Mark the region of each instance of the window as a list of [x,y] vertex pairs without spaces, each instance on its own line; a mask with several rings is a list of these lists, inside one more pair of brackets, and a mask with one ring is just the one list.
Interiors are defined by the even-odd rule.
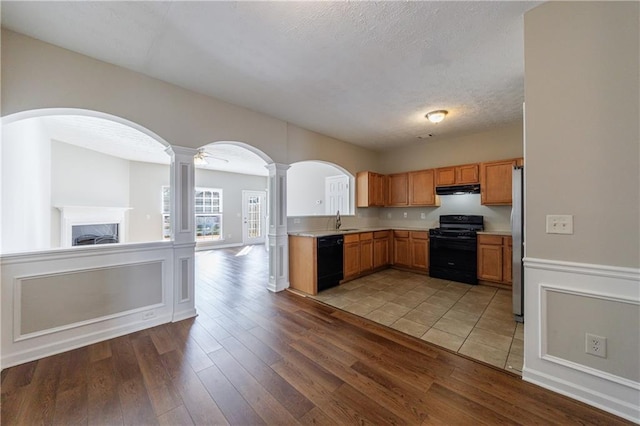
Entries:
[[[222,239],[222,190],[209,188],[195,188],[195,217],[196,241],[205,241],[218,240]],[[163,239],[170,239],[170,187],[162,187],[162,194],[163,224]]]

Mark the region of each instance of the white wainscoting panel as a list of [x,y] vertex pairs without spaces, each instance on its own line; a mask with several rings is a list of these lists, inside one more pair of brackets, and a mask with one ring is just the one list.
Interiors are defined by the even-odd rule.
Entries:
[[[172,321],[174,300],[174,250],[171,242],[119,244],[53,250],[4,256],[0,259],[1,273],[1,351],[0,365],[4,368]],[[112,305],[107,300],[110,290],[120,293],[113,296]],[[124,283],[113,284],[115,276]],[[33,318],[35,311],[40,311],[39,318]]]
[[[640,388],[637,372],[640,367],[640,349],[632,343],[638,339],[640,319],[640,269],[526,258],[524,263],[525,267],[525,346],[523,379],[612,413],[635,422],[640,422]],[[607,359],[584,354],[586,332],[607,337]]]

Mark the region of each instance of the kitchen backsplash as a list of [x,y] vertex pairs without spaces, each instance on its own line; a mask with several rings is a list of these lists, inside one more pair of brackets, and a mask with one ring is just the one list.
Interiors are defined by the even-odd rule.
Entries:
[[[441,196],[441,207],[435,207],[357,208],[355,216],[341,216],[341,228],[397,227],[420,228],[426,229],[438,227],[439,215],[454,214],[479,215],[484,216],[484,225],[486,231],[510,231],[510,222],[511,206],[484,206],[480,204],[480,194],[475,194]],[[288,232],[311,230],[329,230],[335,228],[335,216],[310,216],[305,217],[288,217]],[[406,212],[407,218],[403,217]]]

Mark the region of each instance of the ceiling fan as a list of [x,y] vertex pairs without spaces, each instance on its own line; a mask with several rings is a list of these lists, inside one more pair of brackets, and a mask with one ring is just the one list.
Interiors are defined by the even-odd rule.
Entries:
[[210,162],[206,160],[213,160],[220,161],[225,163],[229,163],[229,160],[211,155],[205,151],[205,148],[200,148],[197,153],[194,157],[194,164],[197,165],[201,165],[199,166],[205,165],[209,163]]

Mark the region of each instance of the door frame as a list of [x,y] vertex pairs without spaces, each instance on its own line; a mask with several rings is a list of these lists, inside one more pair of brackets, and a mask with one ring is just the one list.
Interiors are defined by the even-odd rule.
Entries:
[[[242,190],[242,237],[243,245],[262,244],[266,244],[267,228],[266,230],[267,206],[267,195],[266,191],[260,190]],[[248,205],[248,196],[257,195],[262,198],[261,223],[262,234],[261,238],[256,238],[250,239],[248,236],[248,232],[247,219],[248,213],[247,209]]]

